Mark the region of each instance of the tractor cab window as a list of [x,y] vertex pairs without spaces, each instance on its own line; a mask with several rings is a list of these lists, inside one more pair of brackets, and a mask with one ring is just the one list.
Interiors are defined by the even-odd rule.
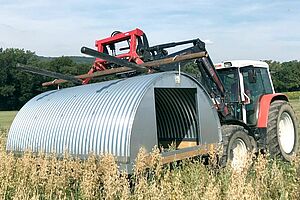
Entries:
[[269,94],[273,93],[273,91],[268,72],[266,68],[262,68],[250,66],[248,67],[244,67],[240,69],[241,72],[243,76],[244,86],[244,92],[250,99],[250,104],[246,104],[247,122],[249,124],[256,124],[256,120],[255,112],[256,106],[260,96],[265,94]]
[[237,68],[229,68],[225,69],[220,69],[218,70],[218,74],[225,88],[227,96],[229,97],[231,103],[232,102],[239,102],[240,98],[239,92],[240,90],[239,83],[238,72]]

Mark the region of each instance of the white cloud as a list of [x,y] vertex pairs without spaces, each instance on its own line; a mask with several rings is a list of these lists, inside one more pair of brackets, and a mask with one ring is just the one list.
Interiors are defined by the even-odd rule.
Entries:
[[95,40],[109,36],[112,31],[116,30],[127,31],[138,27],[146,32],[151,45],[168,42],[198,38],[202,39],[208,44],[215,44],[206,46],[215,62],[230,59],[270,59],[283,60],[298,59],[300,54],[300,44],[297,40],[300,29],[298,25],[300,16],[295,9],[300,4],[295,1],[268,1],[264,2],[258,1],[223,1],[219,0],[213,1],[188,1],[184,0],[164,1],[136,1],[104,1],[94,0],[90,1],[78,0],[73,1],[69,0],[43,0],[20,1],[11,0],[1,2],[0,13],[0,45],[6,47],[15,47],[29,49],[40,55],[50,56],[73,55],[80,55],[80,47],[84,45],[93,47]]

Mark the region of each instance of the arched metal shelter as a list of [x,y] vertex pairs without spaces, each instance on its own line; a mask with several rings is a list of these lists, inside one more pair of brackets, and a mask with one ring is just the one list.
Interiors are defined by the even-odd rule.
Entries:
[[[66,151],[73,155],[84,159],[91,153],[98,155],[109,153],[115,155],[121,167],[122,166],[129,172],[139,150],[142,146],[149,151],[155,146],[167,148],[171,144],[176,145],[177,150],[173,154],[187,151],[208,144],[218,144],[221,140],[220,123],[216,110],[209,97],[198,81],[186,74],[181,74],[179,81],[177,72],[166,72],[129,78],[85,85],[46,92],[35,97],[25,104],[19,112],[13,122],[8,135],[7,151],[22,152],[28,149],[37,152],[55,153],[61,155]],[[171,151],[164,155],[172,155]]]

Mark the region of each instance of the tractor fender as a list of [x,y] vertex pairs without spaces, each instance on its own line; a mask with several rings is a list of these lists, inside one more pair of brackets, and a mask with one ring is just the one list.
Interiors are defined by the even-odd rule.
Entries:
[[260,128],[267,128],[268,118],[268,117],[270,106],[271,103],[277,100],[283,100],[288,101],[288,97],[284,94],[282,93],[273,93],[275,94],[270,94],[262,95],[259,100],[258,109],[258,114],[257,127]]

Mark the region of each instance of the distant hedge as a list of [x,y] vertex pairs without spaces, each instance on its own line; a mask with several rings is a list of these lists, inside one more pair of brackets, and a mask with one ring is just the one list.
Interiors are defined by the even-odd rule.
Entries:
[[[70,75],[75,75],[87,73],[91,66],[92,58],[70,57],[61,56],[63,57],[51,58],[39,57],[34,52],[26,51],[22,49],[10,48],[4,50],[0,47],[0,110],[18,110],[31,98],[47,90],[54,89],[57,87],[50,87],[46,88],[41,86],[41,83],[47,81],[52,81],[52,78],[45,77],[22,72],[15,67],[17,63],[25,64],[44,69]],[[275,61],[270,61],[269,59],[268,64],[269,64],[275,90],[278,92],[283,92],[300,91],[300,61],[296,60],[282,63]],[[187,72],[197,76],[197,68],[192,65],[188,65],[185,70]],[[297,93],[291,93],[291,99],[300,97]],[[71,86],[72,84],[68,83],[62,86]]]

